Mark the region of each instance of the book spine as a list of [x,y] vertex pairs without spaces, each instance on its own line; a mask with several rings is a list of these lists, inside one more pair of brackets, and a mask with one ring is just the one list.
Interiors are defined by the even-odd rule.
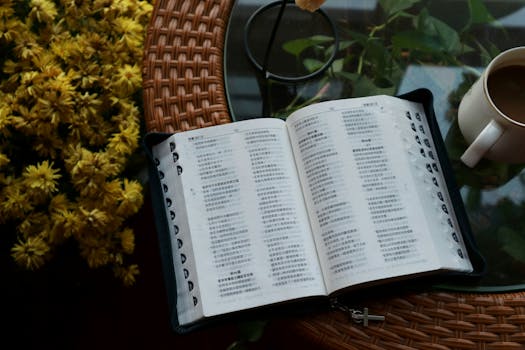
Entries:
[[182,176],[184,171],[180,159],[175,140],[171,138],[163,144],[163,148],[154,159],[157,169],[162,190],[168,223],[177,289],[177,311],[179,318],[179,323],[184,324],[189,323],[202,315],[202,309],[200,293],[198,286],[196,272],[190,235],[190,231],[182,186]]

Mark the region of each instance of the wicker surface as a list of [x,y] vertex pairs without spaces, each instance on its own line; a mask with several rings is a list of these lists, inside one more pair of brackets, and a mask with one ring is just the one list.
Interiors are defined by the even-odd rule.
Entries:
[[157,131],[176,132],[230,122],[227,107],[223,81],[223,49],[227,20],[233,1],[189,1],[157,0],[145,41],[145,52],[143,68],[143,87],[146,128],[149,131]]
[[[288,322],[286,326],[291,333],[309,339],[321,348],[340,349],[525,349],[525,292],[490,294],[440,293],[415,294],[371,300],[366,304],[372,313],[386,315],[385,322],[370,323],[369,328],[352,323],[344,314],[334,311]],[[223,83],[223,48],[227,22],[233,1],[206,1],[158,0],[147,34],[143,69],[144,105],[147,131],[175,132],[230,122]]]
[[443,293],[426,293],[405,295],[381,300],[372,300],[367,303],[371,314],[385,315],[385,322],[371,322],[368,327],[352,323],[343,312],[331,312],[302,319],[289,325],[295,332],[307,336],[321,348],[330,349],[429,349],[437,350],[458,349],[525,349],[525,294],[521,293],[487,294]]

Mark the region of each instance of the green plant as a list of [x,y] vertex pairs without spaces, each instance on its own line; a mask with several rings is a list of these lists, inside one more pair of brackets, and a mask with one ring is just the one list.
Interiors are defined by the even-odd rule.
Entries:
[[238,324],[237,328],[238,338],[232,343],[228,346],[227,350],[245,350],[250,348],[250,344],[256,343],[260,340],[263,335],[264,331],[267,321],[246,321]]
[[[475,52],[480,65],[488,63],[500,50],[490,42],[482,42],[478,37],[476,30],[482,25],[496,22],[481,0],[467,0],[468,14],[464,23],[457,29],[431,13],[432,1],[416,0],[379,0],[381,13],[378,17],[377,23],[362,29],[354,29],[351,23],[339,23],[339,30],[342,35],[338,49],[337,57],[331,66],[322,77],[299,88],[299,92],[281,109],[274,111],[274,115],[280,117],[288,115],[291,111],[316,101],[332,98],[332,86],[345,90],[343,96],[354,97],[378,94],[394,94],[398,89],[403,73],[409,64],[422,63],[438,65],[461,66],[477,75],[476,70],[465,65],[461,58]],[[309,73],[320,68],[332,54],[334,49],[334,38],[327,36],[313,36],[289,41],[282,46],[284,50],[295,57],[296,61],[304,66]],[[278,83],[270,82],[270,88],[276,88]]]

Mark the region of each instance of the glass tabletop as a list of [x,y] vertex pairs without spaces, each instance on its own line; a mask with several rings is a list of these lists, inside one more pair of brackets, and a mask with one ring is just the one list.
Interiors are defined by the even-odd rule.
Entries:
[[[430,89],[434,96],[434,109],[478,246],[487,260],[488,272],[476,285],[447,287],[466,290],[497,291],[525,289],[525,165],[510,165],[484,160],[473,169],[467,168],[458,159],[466,147],[456,122],[458,105],[462,97],[491,59],[503,50],[517,46],[525,46],[525,0],[329,0],[315,13],[300,10],[292,2],[281,8],[281,2],[242,0],[236,2],[230,17],[225,49],[225,84],[229,107],[233,120],[240,120],[268,116],[284,118],[295,109],[323,100],[381,94],[397,95],[419,88]],[[273,27],[280,20],[272,40]]]

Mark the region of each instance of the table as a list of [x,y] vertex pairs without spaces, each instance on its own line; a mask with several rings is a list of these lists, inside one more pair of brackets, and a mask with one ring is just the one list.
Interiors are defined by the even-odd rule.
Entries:
[[[386,73],[373,65],[388,64],[379,60],[378,55],[391,55],[389,48],[376,54],[369,54],[368,63],[365,58],[360,80],[351,74],[356,74],[358,57],[363,52],[356,35],[369,35],[373,26],[381,26],[383,15],[378,1],[329,1],[322,7],[336,24],[339,35],[340,57],[348,60],[340,71],[326,72],[317,78],[297,83],[269,81],[262,78],[262,73],[255,69],[247,57],[243,39],[244,25],[255,11],[269,2],[255,1],[238,1],[233,8],[230,18],[230,29],[226,38],[225,81],[230,111],[234,121],[266,115],[283,116],[299,106],[316,101],[383,93],[400,94],[419,88],[429,88],[435,97],[434,106],[440,129],[445,141],[478,243],[487,258],[489,271],[477,286],[467,286],[469,290],[487,287],[499,289],[525,289],[525,252],[522,257],[509,246],[510,235],[525,250],[525,236],[519,237],[523,220],[512,213],[523,213],[525,194],[523,165],[508,165],[485,161],[472,171],[459,161],[459,157],[466,147],[456,121],[458,105],[461,97],[487,63],[488,57],[482,57],[481,51],[474,49],[471,53],[450,57],[438,51],[451,46],[451,56],[464,51],[459,45],[472,45],[473,41],[467,35],[475,35],[477,41],[489,48],[496,43],[499,50],[525,44],[525,2],[508,1],[487,3],[487,10],[497,18],[503,28],[496,28],[490,24],[475,26],[461,34],[466,39],[457,38],[459,44],[436,44],[434,48],[419,49],[424,41],[413,34],[423,35],[405,20],[393,23],[369,40],[390,46],[397,41],[406,40],[404,52],[393,58],[396,71]],[[290,7],[285,12],[270,58],[269,69],[278,72],[292,71],[289,76],[302,73],[294,62],[297,58],[280,48],[285,43],[317,35],[331,35],[323,17]],[[450,25],[448,35],[455,35],[465,27],[468,14],[467,0],[432,1],[423,9],[407,9],[413,16],[420,16],[424,10],[437,21]],[[253,22],[251,45],[261,61],[270,29],[278,11],[278,5],[258,15],[263,18]],[[374,73],[386,82],[378,82],[373,86]],[[368,51],[379,50],[369,43]],[[323,88],[325,93],[319,98],[315,97]],[[300,59],[311,59],[306,52]],[[413,42],[408,42],[408,37],[414,37]],[[403,39],[394,36],[403,33]]]
[[[338,73],[337,79],[320,77],[296,84],[275,82],[267,83],[251,65],[244,52],[243,31],[248,17],[264,3],[254,1],[158,1],[145,44],[144,77],[146,130],[172,132],[270,114],[280,116],[301,103],[313,101],[321,90],[325,99],[363,95],[378,92],[396,94],[418,87],[427,87],[434,93],[436,112],[456,173],[477,240],[488,261],[489,274],[476,285],[451,286],[438,290],[383,291],[378,294],[355,298],[355,304],[368,306],[372,312],[386,315],[386,321],[365,327],[351,323],[344,315],[336,311],[283,321],[282,325],[289,332],[326,348],[468,348],[493,348],[520,349],[525,343],[525,269],[519,246],[523,203],[523,172],[521,166],[509,166],[486,162],[474,171],[467,171],[457,159],[463,146],[454,119],[460,98],[492,54],[501,49],[524,44],[523,1],[486,1],[488,12],[477,6],[479,2],[471,1],[472,22],[465,21],[469,14],[468,2],[457,0],[429,1],[426,6],[408,10],[414,16],[419,15],[419,24],[431,32],[423,35],[413,28],[406,17],[399,17],[383,27],[377,1],[328,1],[323,8],[337,26],[347,56],[355,56],[354,64],[337,60],[329,74]],[[332,34],[324,19],[311,19],[307,13],[287,17],[285,12],[282,28],[290,28],[280,40],[284,42],[321,33],[326,36]],[[395,39],[399,45],[409,47],[399,51],[401,65],[392,67],[384,44],[367,46],[366,52],[373,54],[368,61],[359,45],[344,37],[347,27],[352,29],[351,36],[365,44],[368,37],[379,37],[378,42]],[[274,50],[278,58],[269,60],[270,71],[287,74],[293,66],[295,75],[303,74],[301,64],[283,58],[284,53]],[[321,65],[330,41],[321,38],[310,52],[319,59],[307,61],[312,70]],[[253,22],[252,29],[261,26],[249,43],[256,43],[257,35],[269,31],[267,24]],[[499,19],[498,26],[484,23],[489,14]],[[473,51],[464,55],[464,40]],[[468,26],[459,39],[453,34]],[[414,40],[425,49],[418,52]],[[355,70],[345,71],[345,64]],[[392,75],[384,74],[390,68]]]

